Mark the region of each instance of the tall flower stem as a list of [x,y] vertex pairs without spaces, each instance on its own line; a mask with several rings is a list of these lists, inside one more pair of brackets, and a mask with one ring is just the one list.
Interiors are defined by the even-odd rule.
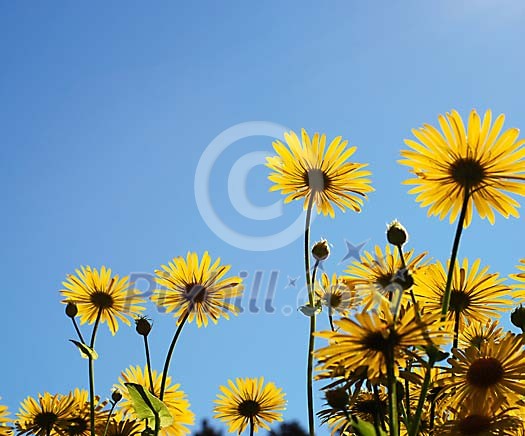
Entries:
[[[442,305],[441,316],[441,320],[445,320],[449,308],[451,295],[451,289],[454,269],[457,257],[459,246],[470,198],[470,187],[464,187],[464,196],[459,218],[453,243],[450,260],[448,268],[447,279]],[[424,404],[430,384],[431,370],[435,363],[435,359],[430,356],[427,369],[421,390],[416,412],[410,426],[409,436],[416,436],[418,431]]]
[[86,344],[86,343],[83,337],[76,321],[74,317],[72,317],[72,322],[76,332],[79,338],[81,343]]
[[383,418],[384,418],[381,409],[381,401],[377,385],[373,385],[373,393],[375,402],[377,406],[377,409],[373,415],[373,422],[376,436],[381,436],[381,429],[385,426]]
[[[89,384],[90,406],[90,430],[91,436],[95,436],[95,396],[94,373],[94,360],[91,354],[88,355],[89,373]],[[102,314],[103,308],[99,308],[96,320],[93,329],[92,333],[89,347],[94,350],[96,335]]]
[[333,316],[331,307],[329,307],[328,310],[328,317],[330,326],[332,331],[335,332],[335,327],[333,323]]
[[[314,339],[314,334],[316,327],[316,316],[314,312],[310,318],[309,342],[307,360],[307,393],[309,436],[315,436],[314,408],[313,393],[313,361]],[[313,205],[314,194],[313,191],[310,195],[307,207],[305,226],[304,249],[305,272],[308,297],[310,307],[314,308],[314,301],[313,288],[310,273],[310,231],[311,217]]]
[[394,346],[390,345],[386,355],[388,392],[389,398],[388,404],[389,408],[389,418],[390,436],[399,436],[399,422],[397,392],[397,380],[395,376],[394,365],[395,365],[394,358],[394,352],[393,347]]
[[111,408],[106,421],[105,429],[103,435],[104,436],[106,436],[109,426],[112,415],[115,408],[117,404],[117,402],[111,402]]
[[435,363],[435,359],[429,356],[429,360],[422,386],[415,414],[413,419],[411,422],[408,434],[411,436],[416,436],[418,433],[419,427],[424,406],[426,400],[426,396],[430,385],[431,375],[431,370]]
[[460,312],[459,311],[455,311],[454,328],[453,347],[453,348],[457,348],[458,344],[459,332],[460,316]]
[[[412,302],[415,308],[416,315],[418,320],[420,319],[419,307],[415,298],[412,287],[409,288],[409,293],[411,297]],[[397,244],[396,247],[397,247],[403,269],[406,269],[406,263],[403,251],[402,246],[401,244]]]
[[452,279],[458,251],[459,249],[459,245],[466,215],[470,196],[469,195],[470,190],[466,186],[464,193],[464,197],[455,235],[451,255],[448,271],[445,291],[443,299],[441,315],[443,321],[445,319],[450,303]]
[[154,388],[152,373],[151,362],[149,348],[148,342],[147,335],[143,335],[144,341],[146,360],[150,385],[150,390],[153,394]]
[[166,358],[163,371],[162,378],[161,387],[159,395],[160,400],[163,400],[167,376],[171,359],[176,343],[184,325],[189,316],[190,312],[191,311],[187,311],[177,328],[169,348]]
[[254,427],[253,416],[250,416],[250,436],[254,436]]

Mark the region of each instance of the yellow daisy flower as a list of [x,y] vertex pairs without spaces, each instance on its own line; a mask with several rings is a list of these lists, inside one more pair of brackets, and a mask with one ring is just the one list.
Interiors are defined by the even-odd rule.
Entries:
[[360,298],[357,293],[355,287],[344,279],[339,277],[333,273],[331,281],[327,273],[322,273],[321,282],[316,288],[316,296],[321,301],[322,305],[327,307],[331,314],[335,311],[344,316],[348,314],[351,310],[356,308],[360,302]]
[[270,430],[268,425],[275,421],[282,421],[282,414],[278,412],[284,410],[286,403],[282,389],[278,388],[271,382],[264,384],[264,379],[262,378],[236,378],[235,383],[228,379],[228,387],[224,386],[220,386],[220,390],[222,394],[218,394],[218,399],[214,401],[217,405],[213,408],[215,413],[214,418],[219,419],[228,424],[230,434],[237,431],[240,435],[248,425],[253,426],[254,431],[258,432],[260,428]]
[[315,335],[328,339],[329,345],[316,351],[315,355],[321,362],[318,370],[323,371],[336,365],[346,368],[347,373],[356,368],[363,365],[368,367],[368,378],[374,381],[387,374],[387,355],[391,353],[394,355],[396,374],[399,366],[404,366],[406,355],[405,350],[411,347],[422,347],[439,344],[445,341],[444,332],[440,330],[439,314],[422,314],[419,321],[412,305],[407,310],[402,309],[396,321],[395,321],[388,305],[382,304],[379,311],[365,311],[355,315],[355,319],[344,318],[334,322],[341,329],[337,332],[329,331],[319,332]]
[[66,396],[59,394],[52,395],[46,391],[43,395],[39,394],[38,399],[28,396],[21,404],[20,410],[17,414],[16,429],[18,435],[53,436],[62,436],[62,432],[60,426],[64,421],[70,418],[75,411],[75,400],[71,394]]
[[330,429],[331,435],[347,434],[352,434],[352,423],[349,419],[349,417],[361,419],[370,423],[374,423],[374,417],[384,424],[388,409],[387,396],[383,391],[379,391],[379,401],[376,400],[375,396],[372,392],[364,391],[360,391],[351,406],[348,390],[344,387],[325,391],[326,403],[327,408],[320,411],[318,415],[322,422],[327,424]]
[[511,274],[510,277],[517,282],[512,285],[512,288],[518,291],[514,295],[514,297],[522,300],[525,299],[525,259],[520,259],[520,265],[515,266],[520,272],[516,274]]
[[67,279],[63,284],[65,288],[60,291],[65,298],[62,303],[73,303],[77,305],[81,323],[94,324],[99,318],[101,323],[107,323],[113,336],[118,329],[118,319],[130,326],[130,321],[127,316],[135,316],[145,308],[137,305],[145,301],[138,296],[141,291],[133,289],[128,276],[121,278],[117,275],[111,276],[111,269],[102,266],[99,272],[96,268],[82,267],[76,270],[76,275],[69,275]]
[[[379,246],[375,246],[374,254],[365,250],[359,261],[354,261],[345,271],[346,277],[343,278],[347,284],[355,287],[358,293],[363,295],[365,308],[369,308],[375,305],[379,302],[380,296],[391,299],[396,280],[402,268],[402,262],[397,249],[393,248],[389,245],[386,245],[384,254]],[[427,253],[421,253],[415,257],[413,249],[403,253],[408,271],[412,274],[414,281],[417,281],[417,275],[420,268],[425,264],[421,262]],[[403,300],[408,302],[410,299],[408,292],[403,294]]]
[[327,147],[326,142],[326,135],[315,133],[311,139],[303,128],[301,134],[301,139],[293,132],[285,133],[286,147],[280,140],[274,141],[273,146],[277,156],[267,157],[267,165],[273,172],[269,175],[269,180],[275,183],[269,190],[274,191],[280,191],[286,196],[285,203],[304,198],[304,208],[306,209],[311,197],[317,208],[318,213],[335,217],[334,204],[344,212],[347,208],[359,212],[367,193],[373,191],[368,178],[371,173],[362,169],[368,165],[346,161],[356,152],[356,147],[347,147],[348,142],[337,136]]
[[442,380],[445,391],[441,398],[452,407],[458,407],[465,404],[472,405],[473,412],[478,412],[475,408],[490,403],[498,403],[513,406],[525,395],[525,356],[523,352],[524,338],[508,333],[505,337],[498,342],[490,340],[482,344],[480,349],[472,347],[465,350],[453,349],[454,358],[448,360],[451,366],[449,377]]
[[503,329],[499,326],[498,321],[494,320],[492,321],[482,322],[476,321],[472,322],[464,328],[459,336],[459,348],[468,348],[472,346],[478,348],[485,342],[492,340],[496,342],[500,340],[503,336]]
[[[76,388],[70,395],[71,395],[74,401],[74,411],[72,411],[69,417],[61,421],[58,425],[63,436],[91,436],[90,411],[90,404],[88,391]],[[107,403],[107,401],[100,402],[100,398],[95,395],[95,426],[96,434],[103,433],[104,427],[108,416],[108,412],[103,410]]]
[[13,435],[12,428],[8,425],[12,423],[12,421],[9,417],[8,407],[3,405],[0,405],[0,436],[11,436]]
[[162,288],[155,290],[152,299],[158,306],[164,308],[168,312],[175,312],[173,316],[178,317],[178,325],[187,315],[189,323],[196,319],[197,327],[207,326],[209,318],[215,325],[220,317],[229,318],[228,311],[237,314],[240,309],[235,305],[233,300],[240,297],[244,288],[241,277],[222,278],[230,270],[230,265],[220,265],[220,258],[213,263],[207,251],[204,254],[200,262],[196,253],[188,252],[186,259],[179,257],[175,258],[166,265],[161,266],[162,270],[155,270],[156,281]]
[[[168,427],[161,429],[160,434],[166,436],[176,436],[189,434],[191,432],[186,426],[194,424],[195,417],[189,408],[190,404],[184,392],[180,389],[180,384],[171,385],[171,378],[169,375],[166,380],[166,385],[163,400],[173,418],[173,423]],[[143,369],[139,366],[131,366],[121,373],[119,380],[120,385],[115,385],[114,388],[121,392],[123,397],[119,405],[123,414],[126,419],[130,417],[135,418],[133,410],[132,402],[125,383],[135,383],[142,386],[155,396],[159,398],[161,386],[162,374],[158,374],[155,370],[152,371],[153,389],[151,389],[148,373],[147,366]]]
[[141,430],[144,428],[144,424],[140,421],[130,420],[122,420],[118,421],[113,418],[109,424],[106,436],[138,436],[141,434]]
[[478,400],[473,400],[478,403],[474,412],[467,406],[462,408],[458,411],[452,410],[451,419],[436,427],[434,434],[446,436],[461,436],[465,435],[480,436],[525,436],[525,430],[524,423],[521,418],[513,414],[512,410],[501,408],[499,403],[485,403]]
[[428,215],[439,215],[441,220],[450,212],[450,223],[455,220],[462,207],[466,190],[469,194],[467,212],[464,226],[467,227],[471,221],[474,205],[481,218],[487,218],[492,225],[495,220],[494,210],[507,218],[511,215],[517,217],[519,203],[506,193],[525,195],[525,160],[524,140],[518,140],[519,130],[515,128],[508,129],[501,134],[505,116],[500,114],[491,127],[492,114],[489,109],[482,120],[475,110],[471,111],[466,130],[461,117],[455,110],[445,116],[440,115],[438,119],[441,131],[427,124],[412,132],[418,141],[404,140],[411,149],[400,152],[404,159],[398,162],[411,168],[415,178],[407,180],[404,184],[417,185],[408,192],[417,194],[416,200],[424,207],[429,206]]
[[[500,279],[497,273],[488,274],[488,267],[481,268],[479,258],[469,267],[468,259],[464,259],[461,265],[457,261],[454,269],[451,290],[450,302],[448,310],[448,321],[454,321],[458,316],[459,324],[459,332],[467,324],[475,321],[484,322],[489,321],[491,317],[499,317],[500,311],[509,309],[512,302],[507,297],[511,289],[503,284],[504,279]],[[439,261],[422,271],[413,289],[415,295],[421,299],[422,305],[432,312],[440,312],[447,279],[447,271]]]

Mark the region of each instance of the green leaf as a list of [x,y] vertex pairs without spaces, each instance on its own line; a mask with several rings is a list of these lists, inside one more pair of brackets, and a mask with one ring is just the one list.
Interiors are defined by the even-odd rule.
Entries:
[[301,306],[297,309],[304,315],[308,317],[312,317],[322,312],[322,305],[321,301],[318,301],[315,306],[310,306],[312,305],[308,304]]
[[81,342],[74,340],[69,340],[76,345],[79,350],[82,357],[86,359],[90,358],[90,356],[92,360],[96,360],[98,359],[98,355],[97,353],[94,349],[89,347]]
[[132,401],[135,413],[139,419],[151,419],[154,423],[156,414],[160,420],[160,427],[162,428],[170,426],[173,422],[173,418],[170,413],[166,405],[159,399],[153,395],[142,386],[140,384],[132,383],[125,383]]
[[351,424],[353,429],[358,436],[387,436],[387,433],[380,428],[379,429],[379,434],[377,434],[373,424],[369,422],[362,420],[357,417],[353,417],[353,421]]

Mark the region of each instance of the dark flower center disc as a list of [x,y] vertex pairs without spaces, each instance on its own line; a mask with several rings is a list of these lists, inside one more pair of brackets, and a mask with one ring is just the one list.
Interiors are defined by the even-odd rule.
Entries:
[[463,187],[474,187],[480,184],[483,180],[485,176],[485,172],[483,167],[478,161],[471,158],[461,158],[452,163],[450,170],[452,178]]
[[496,384],[502,380],[504,375],[504,370],[502,364],[498,359],[490,357],[485,358],[480,358],[475,360],[470,366],[467,372],[467,380],[469,384],[481,388],[487,388]]
[[260,406],[258,402],[251,400],[246,400],[239,404],[238,409],[239,412],[242,416],[247,417],[252,417],[256,416],[259,412],[260,410]]
[[91,301],[96,307],[100,309],[104,309],[111,308],[113,305],[114,301],[111,295],[105,292],[99,291],[97,291],[91,294]]

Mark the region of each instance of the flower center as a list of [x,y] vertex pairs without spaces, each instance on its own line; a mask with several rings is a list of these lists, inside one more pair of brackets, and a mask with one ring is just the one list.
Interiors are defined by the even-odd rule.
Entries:
[[470,345],[476,347],[474,348],[480,349],[481,347],[481,346],[486,339],[483,335],[474,335],[470,340]]
[[388,274],[383,274],[378,277],[377,276],[376,282],[384,289],[385,289],[392,283],[393,279],[393,274],[387,273]]
[[70,419],[68,423],[66,430],[68,436],[78,436],[83,435],[88,428],[88,424],[86,420],[79,417],[75,418]]
[[337,388],[339,389],[334,389],[326,391],[325,394],[327,403],[333,408],[337,410],[346,410],[349,398],[348,394],[345,388]]
[[386,406],[385,402],[381,399],[378,404],[374,399],[369,399],[365,400],[357,400],[353,409],[357,412],[373,416],[380,413],[382,414],[386,412]]
[[240,403],[238,407],[238,411],[242,416],[250,418],[256,416],[259,412],[260,410],[260,406],[258,402],[251,400],[246,400],[241,403]]
[[471,364],[467,372],[466,377],[469,384],[479,388],[487,388],[496,384],[502,380],[504,375],[504,370],[501,363],[498,359],[490,357],[485,358],[478,358]]
[[95,291],[95,292],[91,294],[91,301],[97,308],[102,309],[112,308],[114,302],[112,296],[109,294],[105,292],[99,291]]
[[194,283],[186,284],[185,290],[186,294],[186,298],[190,301],[194,303],[201,303],[205,300],[207,292],[207,288],[199,284]]
[[363,341],[363,345],[367,348],[376,351],[386,353],[393,350],[393,349],[399,342],[399,337],[396,332],[390,332],[386,327],[384,330],[371,332],[366,336]]
[[54,426],[58,418],[57,414],[50,412],[41,412],[36,415],[34,419],[34,424],[40,429],[42,429],[49,433],[50,433]]
[[342,301],[342,297],[340,295],[331,293],[329,299],[329,303],[330,307],[335,308],[339,307]]
[[451,166],[450,173],[455,182],[456,182],[463,187],[474,187],[480,184],[483,180],[485,176],[485,171],[479,161],[471,158],[458,158]]
[[311,169],[304,173],[303,178],[305,184],[313,191],[317,192],[321,192],[329,188],[330,184],[330,181],[326,174],[320,169]]
[[470,297],[464,292],[460,290],[452,289],[450,297],[449,310],[450,312],[454,312],[459,313],[465,310],[470,304]]
[[474,435],[479,434],[490,429],[491,425],[490,417],[479,415],[470,415],[460,421],[458,425],[460,434],[463,435]]

